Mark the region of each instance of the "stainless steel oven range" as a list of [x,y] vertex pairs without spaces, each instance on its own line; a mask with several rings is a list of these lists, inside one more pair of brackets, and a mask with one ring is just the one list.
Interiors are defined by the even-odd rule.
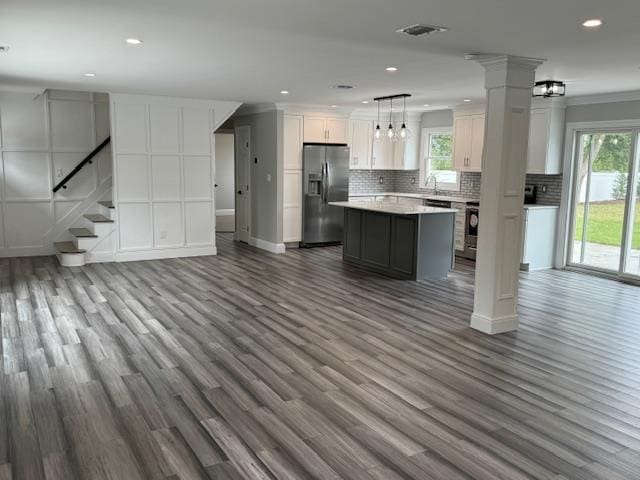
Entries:
[[479,219],[479,202],[468,202],[466,206],[465,231],[464,252],[463,257],[471,259],[476,259]]

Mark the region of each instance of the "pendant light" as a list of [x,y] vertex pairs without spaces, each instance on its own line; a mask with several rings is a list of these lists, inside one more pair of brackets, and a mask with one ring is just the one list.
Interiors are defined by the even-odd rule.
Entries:
[[391,98],[390,101],[390,109],[389,122],[389,126],[387,132],[387,138],[391,141],[395,140],[396,136],[396,133],[393,127],[392,119],[393,111],[393,98]]
[[377,117],[377,124],[375,129],[374,138],[375,140],[379,140],[383,137],[382,136],[380,125],[380,100],[378,100],[377,103],[378,112]]
[[410,134],[409,130],[407,129],[405,121],[406,109],[406,97],[403,97],[403,108],[402,125],[399,134],[399,136],[403,141],[408,139]]
[[[378,141],[384,139],[391,141],[395,141],[398,137],[405,141],[410,136],[410,132],[405,123],[406,111],[406,97],[410,97],[412,94],[402,93],[392,95],[374,98],[373,100],[377,102],[378,112],[377,124],[374,133],[374,140]],[[383,136],[380,124],[380,102],[390,100],[389,125],[385,136]],[[403,105],[402,126],[399,131],[394,128],[393,117],[393,100],[403,98]]]

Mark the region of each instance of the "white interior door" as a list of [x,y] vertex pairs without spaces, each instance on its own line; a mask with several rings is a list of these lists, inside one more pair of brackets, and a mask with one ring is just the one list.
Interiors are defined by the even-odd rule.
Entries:
[[248,243],[250,234],[251,211],[250,190],[250,169],[251,151],[250,138],[251,130],[250,126],[240,126],[235,129],[236,187],[236,232],[235,239],[241,241]]

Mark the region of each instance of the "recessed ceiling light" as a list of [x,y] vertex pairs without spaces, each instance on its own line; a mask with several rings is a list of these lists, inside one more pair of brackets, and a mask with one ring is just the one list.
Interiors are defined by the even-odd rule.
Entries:
[[139,39],[135,38],[127,38],[126,41],[127,44],[134,45],[138,45],[142,43],[143,42]]
[[587,28],[595,28],[601,26],[604,22],[600,19],[588,19],[582,23],[583,26]]
[[429,105],[431,104],[425,104],[422,106],[427,107],[431,106]]
[[94,77],[97,75],[94,73],[88,72],[83,74],[85,75],[83,76],[88,77]]
[[287,90],[282,90],[279,92],[283,95],[288,95],[289,93],[289,91]]
[[397,67],[387,67],[386,70],[388,72],[396,72],[398,70]]
[[337,105],[331,105],[332,108],[337,108]]
[[463,101],[467,103],[471,102],[471,100],[469,99],[464,99]]
[[371,103],[367,100],[363,100],[362,103],[364,104],[366,104]]

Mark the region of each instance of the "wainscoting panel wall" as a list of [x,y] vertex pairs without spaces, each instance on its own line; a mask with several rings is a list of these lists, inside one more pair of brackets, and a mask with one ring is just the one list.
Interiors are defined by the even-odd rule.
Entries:
[[52,187],[65,176],[97,145],[110,135],[110,127],[108,95],[97,93],[49,90],[45,92],[0,92],[0,257],[53,254],[53,244],[82,212],[82,205],[93,198],[108,193],[111,181],[111,155],[109,145],[88,165],[67,184],[68,188],[53,194]]
[[111,99],[116,171],[114,175],[115,200],[119,231],[116,260],[129,260],[215,254],[215,216],[214,183],[215,163],[214,130],[238,108],[239,103],[135,95],[113,94]]

